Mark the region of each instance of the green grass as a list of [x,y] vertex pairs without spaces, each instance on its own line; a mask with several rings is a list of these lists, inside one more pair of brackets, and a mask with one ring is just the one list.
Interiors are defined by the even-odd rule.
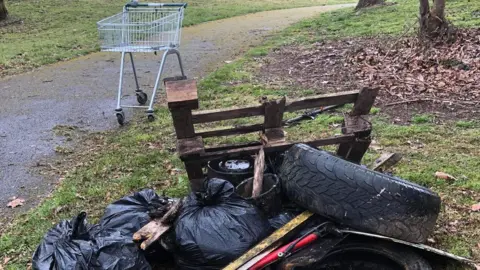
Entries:
[[[414,0],[405,0],[403,1],[395,1],[399,3],[391,6],[370,8],[360,12],[356,12],[351,9],[344,9],[325,14],[318,17],[303,21],[291,29],[287,34],[294,36],[289,40],[315,42],[324,39],[347,37],[385,35],[397,35],[406,32],[414,33],[417,21],[418,5],[418,1]],[[480,25],[480,17],[473,11],[480,10],[480,1],[454,0],[456,1],[446,1],[446,13],[449,20],[459,27],[475,27]]]
[[[106,205],[130,192],[149,187],[164,191],[171,196],[184,196],[188,191],[188,182],[184,173],[177,173],[168,168],[185,168],[174,152],[175,143],[169,110],[161,106],[156,113],[157,120],[152,123],[143,122],[133,123],[121,130],[92,135],[85,143],[84,150],[69,155],[71,162],[62,165],[68,172],[56,190],[36,208],[17,218],[11,226],[0,228],[4,232],[0,238],[0,254],[11,259],[5,269],[24,269],[44,233],[55,223],[62,219],[69,219],[82,211],[87,211],[92,221],[98,219]],[[373,108],[374,138],[384,151],[403,153],[404,158],[395,168],[396,175],[432,188],[441,194],[444,202],[444,210],[438,224],[447,224],[456,220],[465,221],[460,233],[452,233],[435,235],[436,247],[461,255],[480,259],[472,251],[480,240],[478,229],[480,225],[479,217],[469,213],[468,209],[475,200],[474,194],[480,192],[480,127],[477,122],[468,120],[435,125],[431,116],[419,115],[413,117],[411,125],[405,126],[391,124],[378,108]],[[320,38],[334,38],[351,35],[363,35],[385,33],[401,33],[405,21],[415,16],[416,2],[408,0],[395,6],[369,9],[357,15],[351,9],[322,15],[293,26],[259,47],[253,49],[239,60],[225,66],[203,79],[199,84],[201,109],[257,104],[260,96],[302,95],[310,93],[291,93],[285,90],[271,89],[257,82],[255,75],[259,65],[256,59],[270,52],[272,48],[292,43],[310,42]],[[315,119],[286,129],[289,140],[305,140],[338,134],[343,112],[350,110],[349,106],[333,113],[321,115]],[[478,18],[468,17],[467,4],[474,10],[479,8],[479,3],[466,0],[447,1],[449,14],[457,25],[468,26],[478,23]],[[230,137],[222,139],[208,139],[207,144],[235,142],[256,139],[256,134],[242,137]],[[451,183],[434,177],[435,171],[442,171],[457,177],[457,181]],[[364,160],[365,164],[371,162],[381,154],[370,148]],[[245,124],[250,121],[224,121],[221,125]],[[381,22],[371,27],[375,17]],[[289,113],[284,117],[289,118],[297,115]],[[213,127],[206,124],[203,128]],[[409,17],[406,12],[413,12]]]
[[[127,0],[78,0],[74,1],[56,0],[7,0],[6,2],[10,15],[23,20],[23,24],[15,24],[5,27],[0,27],[0,75],[14,74],[39,66],[73,58],[99,50],[96,22],[121,11]],[[299,0],[295,1],[281,0],[267,0],[261,1],[245,0],[193,0],[188,2],[189,6],[186,10],[184,25],[188,26],[200,23],[254,12],[277,9],[339,3],[352,2],[352,0]]]
[[434,118],[434,116],[427,114],[419,114],[421,115],[416,115],[412,116],[412,123],[417,124],[433,122]]

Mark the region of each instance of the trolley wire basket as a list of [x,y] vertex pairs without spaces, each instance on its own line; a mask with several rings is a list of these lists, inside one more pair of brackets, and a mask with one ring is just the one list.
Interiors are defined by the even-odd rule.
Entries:
[[[180,43],[182,25],[186,3],[139,3],[134,1],[125,5],[122,12],[106,18],[97,22],[101,51],[121,52],[121,57],[120,74],[117,98],[116,116],[120,125],[124,124],[125,117],[122,108],[128,107],[133,108],[147,108],[148,119],[153,121],[153,106],[156,92],[159,87],[159,83],[164,67],[166,57],[171,54],[176,54],[178,59],[181,74],[180,78],[186,79],[179,51],[178,50]],[[133,58],[133,53],[144,52],[155,52],[163,50],[163,55],[157,75],[154,88],[148,106],[144,106],[148,100],[147,94],[140,89]],[[122,87],[124,71],[125,54],[129,54],[133,70],[136,86],[136,92],[137,100],[140,106],[122,105]]]
[[179,46],[181,33],[181,26],[184,14],[184,4],[169,4],[151,3],[143,4],[137,3],[135,6],[127,5],[122,12],[102,20],[97,23],[102,51],[123,52],[146,52],[157,51],[169,48],[175,48]]

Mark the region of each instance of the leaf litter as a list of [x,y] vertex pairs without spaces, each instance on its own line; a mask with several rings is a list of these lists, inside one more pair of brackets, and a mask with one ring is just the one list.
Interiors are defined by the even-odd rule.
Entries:
[[[363,87],[379,87],[380,92],[376,105],[382,107],[383,111],[397,117],[400,122],[409,122],[413,113],[434,113],[441,119],[471,119],[480,116],[480,60],[480,29],[464,29],[459,31],[457,40],[451,44],[432,44],[427,47],[421,45],[416,37],[402,37],[352,38],[319,42],[308,46],[286,46],[275,50],[263,59],[259,80],[272,87],[285,87],[305,89],[313,89],[317,94],[361,89]],[[299,95],[297,91],[290,95]]]

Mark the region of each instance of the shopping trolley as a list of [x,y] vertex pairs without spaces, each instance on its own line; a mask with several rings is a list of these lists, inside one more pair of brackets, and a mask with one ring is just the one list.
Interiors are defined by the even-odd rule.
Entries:
[[[120,73],[117,98],[116,115],[119,124],[123,125],[125,121],[125,115],[122,108],[146,108],[147,116],[150,121],[154,121],[153,107],[156,94],[167,56],[173,54],[177,56],[181,73],[181,79],[186,79],[179,51],[178,50],[180,42],[181,30],[186,3],[141,3],[133,1],[125,5],[122,12],[102,20],[97,23],[102,51],[117,52],[121,52],[121,56]],[[155,52],[163,52],[163,53],[152,94],[147,107],[148,95],[140,89],[134,62],[133,54],[138,52]],[[136,106],[122,105],[122,86],[124,74],[124,64],[126,53],[130,58],[136,85],[136,98],[140,106]]]

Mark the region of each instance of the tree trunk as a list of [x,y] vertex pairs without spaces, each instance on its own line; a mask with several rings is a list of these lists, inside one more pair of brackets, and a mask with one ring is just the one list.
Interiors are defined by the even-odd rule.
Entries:
[[385,0],[359,0],[358,5],[357,3],[356,9],[359,9],[376,5],[380,5],[385,3]]
[[434,38],[444,34],[448,34],[449,27],[448,23],[445,18],[445,0],[433,0],[433,6],[430,10],[429,0],[420,0],[420,32],[422,36],[426,36],[430,38]]
[[8,12],[6,8],[4,0],[0,0],[0,21],[5,20],[7,18]]

